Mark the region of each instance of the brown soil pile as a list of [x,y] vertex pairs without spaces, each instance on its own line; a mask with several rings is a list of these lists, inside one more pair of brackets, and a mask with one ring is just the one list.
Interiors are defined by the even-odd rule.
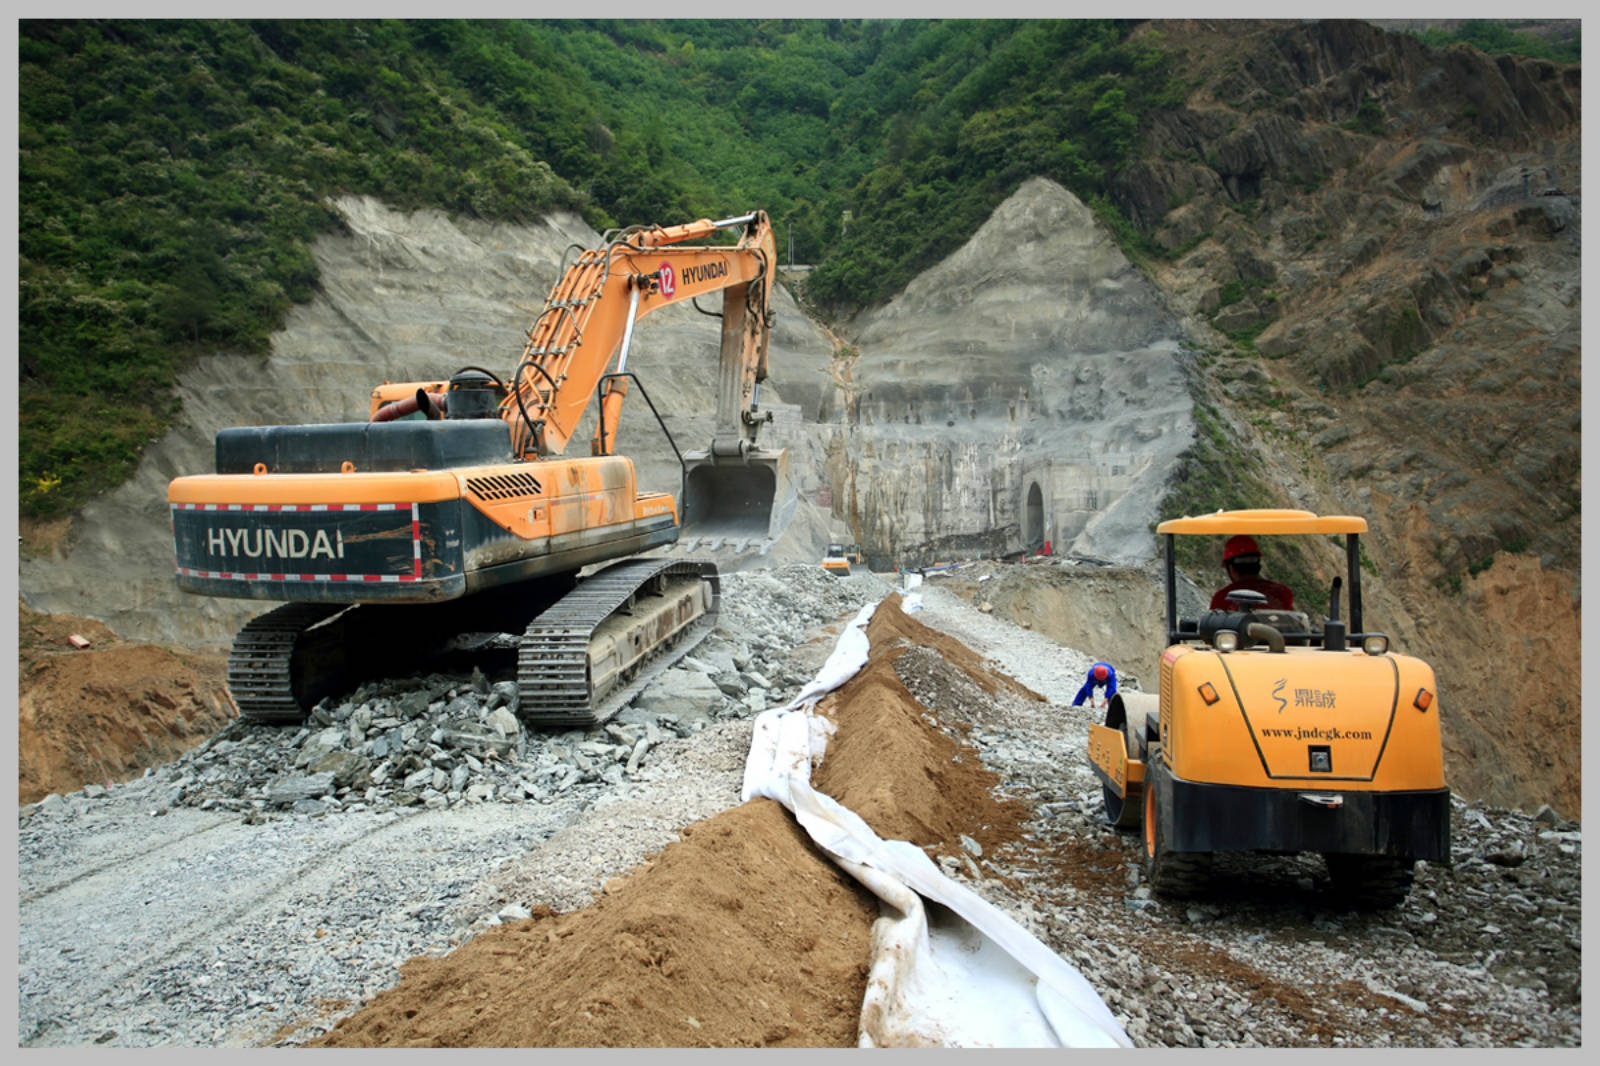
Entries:
[[[587,1046],[856,1046],[877,900],[823,855],[785,809],[771,800],[755,800],[685,828],[681,838],[605,888],[605,895],[591,907],[560,916],[541,906],[536,917],[492,930],[441,959],[415,958],[403,966],[401,981],[310,1046],[344,1047]],[[874,651],[866,669],[831,698],[828,712],[838,728],[816,777],[816,785],[862,815],[880,834],[951,852],[963,833],[987,845],[1017,838],[1023,807],[991,794],[998,780],[944,730],[960,723],[962,707],[941,699],[936,719],[895,676],[894,660],[925,647],[970,671],[972,680],[946,681],[944,691],[994,689],[1003,684],[970,650],[904,616],[895,597],[878,609],[869,633]]]
[[1464,599],[1486,624],[1472,626],[1459,617],[1444,617],[1436,629],[1451,634],[1453,657],[1431,657],[1443,702],[1448,784],[1457,792],[1532,811],[1547,802],[1564,817],[1581,818],[1582,704],[1582,619],[1577,585],[1567,573],[1544,569],[1536,557],[1500,553],[1490,568],[1466,581]]
[[1007,675],[989,670],[985,659],[953,638],[924,625],[902,611],[899,594],[892,594],[880,604],[866,628],[874,657],[897,638],[937,652],[944,660],[969,675],[987,694],[994,695],[1002,688],[1031,699],[1042,701],[1042,697]]
[[[29,610],[19,602],[19,684],[18,743],[19,805],[35,802],[50,794],[70,792],[86,785],[124,781],[141,773],[147,767],[169,761],[208,738],[236,716],[225,690],[225,656],[181,653],[158,646],[123,642],[106,626],[90,619],[45,615]],[[91,647],[80,650],[68,643],[72,633],[88,639]]]
[[[975,839],[986,851],[1019,838],[1027,810],[1020,804],[995,798],[1000,779],[983,767],[976,752],[950,735],[967,727],[959,698],[940,699],[932,709],[944,730],[928,721],[929,709],[916,699],[897,675],[897,661],[912,647],[929,648],[991,694],[1001,685],[1022,688],[1008,678],[990,672],[970,649],[902,614],[898,597],[891,597],[878,608],[867,630],[873,652],[866,667],[819,706],[817,711],[838,727],[812,784],[863,818],[881,838],[906,840],[939,853],[958,854],[961,834]],[[946,684],[942,692],[950,698],[957,686]]]
[[406,962],[400,983],[310,1046],[351,1047],[659,1047],[814,1046],[854,1047],[869,961],[869,929],[878,912],[877,899],[823,856],[782,806],[761,798],[685,828],[683,837],[622,878],[607,883],[607,895],[591,907],[562,916],[548,912],[483,934],[446,957]]

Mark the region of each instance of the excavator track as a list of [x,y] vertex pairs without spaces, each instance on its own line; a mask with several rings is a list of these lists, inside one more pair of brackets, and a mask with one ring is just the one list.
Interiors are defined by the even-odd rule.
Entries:
[[[720,606],[720,577],[713,562],[653,558],[623,561],[582,580],[527,624],[518,645],[519,714],[532,725],[553,728],[589,728],[605,723],[654,678],[684,656],[714,628]],[[236,637],[228,660],[227,685],[244,721],[268,724],[299,724],[320,700],[384,669],[386,664],[414,664],[443,648],[459,629],[469,628],[472,611],[291,602],[247,622]],[[690,618],[658,620],[648,634],[637,627],[627,635],[643,647],[643,654],[609,676],[595,692],[589,650],[599,628],[658,597],[697,589],[702,582],[710,586],[710,604]],[[425,623],[418,612],[430,612]]]
[[278,607],[250,621],[236,636],[228,662],[228,686],[244,720],[270,724],[294,724],[303,721],[319,701],[399,666],[406,669],[441,652],[461,627],[463,612],[448,609],[451,605],[411,607],[362,604],[353,605],[298,602]]
[[[692,650],[715,626],[720,606],[720,576],[714,563],[696,560],[642,559],[622,562],[584,579],[578,588],[536,618],[525,630],[518,653],[519,716],[532,725],[553,728],[590,728],[599,726],[619,712],[649,682]],[[707,581],[711,588],[710,608],[675,631],[613,678],[606,690],[595,692],[590,665],[589,649],[602,623],[630,610],[638,598],[666,588]]]
[[319,677],[309,677],[296,669],[296,649],[309,629],[346,608],[346,604],[290,603],[258,616],[243,627],[234,640],[227,664],[227,685],[243,719],[272,724],[300,722],[316,699],[306,700],[310,692],[321,689],[329,678],[319,672]]

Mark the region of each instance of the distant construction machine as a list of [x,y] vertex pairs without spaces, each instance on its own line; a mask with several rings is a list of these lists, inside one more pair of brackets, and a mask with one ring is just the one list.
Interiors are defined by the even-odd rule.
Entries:
[[[712,562],[638,556],[676,541],[686,525],[703,537],[761,539],[779,534],[796,506],[784,451],[759,448],[758,432],[772,417],[758,408],[773,317],[769,304],[776,262],[768,216],[758,210],[738,218],[616,230],[562,269],[508,382],[479,367],[464,366],[446,380],[385,384],[372,391],[368,422],[231,428],[216,435],[216,473],[176,478],[169,488],[179,587],[203,595],[289,601],[248,623],[234,640],[227,683],[244,719],[297,722],[322,699],[364,677],[402,673],[450,645],[516,633],[519,716],[533,723],[569,728],[601,723],[712,628],[720,605],[720,577]],[[637,376],[627,368],[635,324],[645,313],[722,291],[720,370],[714,436],[705,450],[684,455],[660,426],[682,469],[682,511],[670,493],[637,491],[634,462],[614,452],[623,400]],[[600,401],[589,457],[560,456],[594,397]],[[722,247],[689,243],[737,229],[738,243]],[[584,567],[612,564],[580,578]]]

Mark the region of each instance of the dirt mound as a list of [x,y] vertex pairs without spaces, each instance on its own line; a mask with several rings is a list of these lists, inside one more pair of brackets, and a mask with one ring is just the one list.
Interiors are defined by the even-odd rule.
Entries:
[[[973,837],[986,851],[1020,836],[1019,822],[1028,815],[1020,803],[998,801],[994,794],[1000,782],[956,736],[970,726],[963,709],[981,696],[961,692],[961,687],[977,687],[992,695],[1000,686],[1033,695],[1011,679],[992,673],[970,649],[901,613],[899,596],[892,596],[879,607],[867,629],[873,652],[867,666],[816,709],[838,727],[813,781],[816,787],[862,817],[881,838],[906,840],[941,854],[960,854],[959,836]],[[927,700],[921,702],[900,678],[902,673],[915,677]],[[937,667],[942,662],[961,669],[961,673]]]
[[[826,858],[782,806],[763,798],[686,827],[679,839],[606,887],[592,907],[562,915],[538,906],[533,918],[491,930],[441,959],[413,959],[402,968],[402,980],[311,1046],[856,1046],[877,900]],[[964,834],[987,846],[1018,838],[1024,807],[992,794],[999,781],[955,736],[967,723],[963,694],[979,700],[1002,685],[1031,696],[964,646],[900,613],[898,596],[881,604],[868,631],[873,651],[868,665],[819,709],[838,726],[813,782],[867,820],[881,834],[949,854]],[[896,675],[896,668],[940,693],[932,708],[919,700]]]
[[[19,804],[33,803],[50,794],[71,792],[87,785],[124,781],[141,773],[146,767],[166,762],[202,742],[236,716],[225,692],[225,656],[184,653],[159,646],[122,642],[109,628],[94,620],[33,612],[19,602],[19,683],[18,744]],[[90,641],[87,649],[75,648],[67,639],[74,633]]]
[[902,600],[898,594],[890,594],[875,612],[866,630],[875,657],[894,637],[937,652],[946,661],[965,672],[987,693],[992,695],[1002,687],[1020,695],[1039,701],[1042,697],[1007,675],[991,670],[985,659],[955,639],[926,626],[904,613],[901,608]]
[[854,1046],[869,960],[869,928],[877,913],[877,900],[824,857],[781,805],[757,799],[684,829],[682,838],[627,875],[607,883],[607,895],[590,908],[560,916],[543,907],[536,917],[491,930],[446,957],[406,962],[400,983],[310,1046],[340,1047],[461,1047]]

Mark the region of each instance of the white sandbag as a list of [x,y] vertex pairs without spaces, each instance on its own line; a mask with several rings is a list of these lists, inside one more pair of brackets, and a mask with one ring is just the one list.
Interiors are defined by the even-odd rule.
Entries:
[[856,674],[867,661],[870,649],[868,639],[864,631],[878,605],[873,603],[862,607],[840,635],[832,652],[812,681],[807,683],[791,702],[778,710],[787,710],[815,704],[822,696],[843,684]]

